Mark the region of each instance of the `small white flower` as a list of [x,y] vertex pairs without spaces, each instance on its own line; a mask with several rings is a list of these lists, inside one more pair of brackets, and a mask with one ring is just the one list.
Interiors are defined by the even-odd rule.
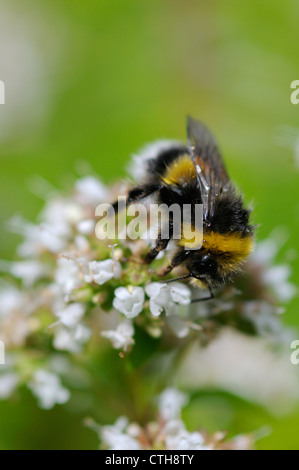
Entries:
[[45,370],[41,369],[35,372],[33,379],[28,385],[33,394],[37,397],[39,402],[39,406],[44,409],[49,409],[53,408],[57,404],[64,404],[69,400],[70,396],[70,392],[65,388],[62,385],[58,376]]
[[174,419],[176,420],[171,420],[166,422],[165,426],[163,428],[163,434],[165,441],[166,447],[168,450],[173,449],[177,447],[178,440],[180,436],[184,433],[185,429],[185,426],[183,422],[179,419]]
[[0,318],[7,316],[13,312],[22,309],[24,301],[24,295],[17,289],[12,286],[8,286],[0,288]]
[[65,249],[67,245],[67,238],[69,234],[65,234],[65,229],[57,231],[57,228],[45,225],[41,226],[33,224],[18,216],[14,216],[8,223],[8,228],[13,232],[20,234],[25,239],[18,247],[17,252],[22,257],[33,257],[39,255],[46,250],[55,253],[57,253]]
[[18,254],[23,257],[35,256],[38,255],[44,251],[47,250],[53,253],[58,253],[62,251],[66,248],[67,244],[66,240],[58,234],[57,234],[55,230],[50,227],[44,225],[42,226],[33,226],[27,231],[25,239],[23,243],[19,245],[18,250]]
[[107,446],[109,450],[141,450],[141,446],[139,442],[135,438],[131,436],[126,433],[126,429],[128,425],[128,419],[125,417],[120,417],[114,425],[108,426],[103,426],[101,429],[100,436],[104,445]]
[[190,304],[191,300],[191,291],[185,284],[177,282],[174,282],[169,285],[171,296],[173,301],[179,304],[184,305]]
[[150,297],[150,309],[153,316],[159,316],[164,310],[167,315],[171,315],[175,313],[176,304],[186,305],[190,303],[191,299],[191,292],[189,288],[183,284],[176,282],[171,285],[160,283],[151,283],[145,287],[146,294]]
[[55,334],[55,335],[53,343],[54,348],[59,351],[68,351],[72,353],[76,353],[80,352],[80,347],[78,347],[78,345],[74,340],[72,333],[72,331],[65,328],[63,328],[58,330]]
[[13,217],[9,222],[8,226],[10,230],[21,235],[24,239],[24,241],[18,248],[18,254],[22,257],[30,257],[39,255],[45,251],[49,251],[52,253],[58,253],[63,251],[67,246],[67,244],[72,234],[72,230],[70,225],[67,221],[64,213],[48,216],[47,207],[41,218],[42,222],[38,225],[33,224],[18,216]]
[[81,220],[77,225],[77,228],[78,232],[84,235],[89,235],[93,233],[95,229],[95,220],[91,219],[83,219],[85,220]]
[[76,235],[74,239],[74,244],[79,253],[83,254],[88,253],[89,253],[90,249],[90,245],[88,240],[85,236],[81,235]]
[[82,350],[82,346],[90,339],[91,335],[91,330],[87,327],[85,325],[79,324],[72,330],[64,328],[59,329],[55,335],[54,342],[54,348],[57,350],[68,351],[74,353],[78,353]]
[[87,176],[80,179],[76,182],[75,187],[80,203],[91,205],[95,207],[95,206],[102,202],[106,199],[107,193],[106,187],[96,178],[91,176]]
[[277,334],[281,333],[281,325],[277,314],[275,314],[275,311],[272,305],[265,301],[259,300],[261,301],[248,301],[244,304],[243,309],[243,313],[244,317],[250,320],[254,324],[257,331],[260,335],[264,336],[268,334]]
[[86,326],[82,324],[78,324],[80,325],[77,325],[74,331],[74,339],[77,343],[84,344],[91,338],[92,334],[91,329]]
[[62,257],[57,259],[57,268],[55,274],[55,280],[56,284],[60,287],[63,294],[69,294],[75,289],[79,287],[82,283],[80,276],[80,269],[79,260],[75,260],[64,258],[66,257]]
[[173,388],[167,388],[162,393],[159,398],[159,411],[161,416],[163,420],[168,421],[176,419],[180,417],[182,407],[188,403],[188,396],[185,394]]
[[114,348],[118,349],[122,349],[127,350],[128,346],[134,344],[133,336],[134,334],[134,329],[131,321],[127,320],[120,323],[115,330],[109,330],[100,332],[102,337],[108,338],[111,342]]
[[64,309],[60,311],[56,312],[56,315],[59,319],[62,324],[70,328],[73,328],[79,323],[83,316],[85,312],[85,305],[82,303],[73,303],[69,305]]
[[279,266],[274,266],[267,269],[263,272],[262,277],[263,282],[268,286],[271,287],[277,296],[278,299],[284,302],[291,300],[294,296],[296,292],[296,288],[293,284],[288,281],[291,273],[289,266],[285,265],[277,265]]
[[87,266],[83,267],[83,274],[85,281],[89,283],[94,282],[98,284],[98,285],[102,285],[113,278],[118,279],[121,274],[121,266],[119,262],[111,259],[108,259],[103,261],[90,261]]
[[[141,447],[138,441],[134,438],[126,434],[118,433],[120,434],[114,434],[112,439],[110,433],[110,443],[109,450],[141,450]],[[106,439],[107,435],[107,431],[104,436]]]
[[60,197],[53,199],[48,202],[41,215],[42,222],[50,226],[55,228],[61,235],[69,235],[71,230],[70,226],[79,222],[82,218],[84,214],[82,209],[79,204],[73,201],[72,199]]
[[275,257],[286,238],[286,233],[279,231],[270,238],[258,243],[253,253],[252,253],[251,258],[256,265],[260,266],[261,270],[261,278],[265,285],[271,288],[281,302],[287,302],[293,298],[297,290],[295,286],[288,280],[291,274],[291,270],[289,266],[284,264],[280,265],[272,266]]
[[0,260],[0,269],[6,270],[12,274],[12,276],[22,280],[25,287],[30,287],[35,284],[38,280],[49,274],[49,268],[44,264],[39,261],[35,260],[18,261],[14,262],[4,261]]
[[251,259],[257,264],[262,265],[260,266],[268,265],[272,262],[277,254],[279,247],[275,240],[270,238],[263,240],[256,245],[254,250],[250,256],[250,260]]
[[37,243],[40,252],[47,250],[53,253],[59,253],[64,250],[67,245],[68,239],[72,233],[64,226],[57,227],[46,224],[42,224],[36,227],[36,231],[34,235],[38,240],[32,240],[32,243]]
[[204,444],[204,439],[202,435],[198,432],[188,433],[186,430],[185,434],[181,435],[178,440],[176,448],[178,450],[214,450],[209,446]]
[[166,450],[211,450],[211,448],[205,445],[203,436],[198,432],[194,432],[190,433],[186,430],[185,425],[181,420],[171,420],[166,423],[163,429],[163,436],[165,440]]
[[125,315],[129,319],[137,317],[142,310],[143,310],[143,306],[145,297],[143,288],[139,287],[126,288],[124,287],[120,287],[115,290],[115,298],[113,302],[113,307]]
[[145,287],[146,294],[150,297],[150,310],[153,316],[159,316],[164,310],[168,315],[174,308],[174,303],[172,299],[169,287],[167,284],[157,283],[151,283]]
[[18,375],[13,373],[9,372],[2,375],[0,377],[0,399],[4,399],[4,400],[9,398],[15,390],[18,384],[19,380]]

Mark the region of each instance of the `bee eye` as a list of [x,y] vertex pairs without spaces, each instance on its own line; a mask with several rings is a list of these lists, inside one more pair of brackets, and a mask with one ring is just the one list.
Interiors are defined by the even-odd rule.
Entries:
[[205,255],[199,259],[195,260],[192,264],[191,268],[191,272],[194,277],[201,277],[206,274],[214,275],[217,272],[218,264],[216,260],[209,255]]

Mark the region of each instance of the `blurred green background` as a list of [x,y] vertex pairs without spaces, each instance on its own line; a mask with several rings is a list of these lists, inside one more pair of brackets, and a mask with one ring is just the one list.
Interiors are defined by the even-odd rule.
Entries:
[[[289,252],[298,249],[298,170],[292,148],[278,145],[277,137],[287,132],[286,128],[297,128],[299,137],[299,107],[290,103],[290,82],[299,78],[298,61],[298,43],[299,4],[297,0],[276,1],[256,0],[241,2],[236,0],[203,2],[171,0],[144,2],[133,0],[101,0],[90,2],[79,0],[28,0],[21,2],[14,0],[0,1],[0,78],[6,84],[6,104],[0,107],[0,207],[2,224],[0,234],[0,258],[12,258],[19,238],[5,231],[4,222],[17,212],[33,221],[44,202],[30,191],[32,175],[40,175],[59,188],[68,187],[82,161],[87,161],[106,182],[124,176],[129,155],[145,143],[163,137],[185,139],[185,116],[190,114],[206,122],[213,130],[220,144],[231,175],[243,190],[248,202],[254,202],[254,222],[259,224],[258,239],[265,238],[276,226],[285,226],[289,232],[289,238],[280,258],[285,260]],[[73,415],[58,407],[52,412],[39,412],[33,399],[25,392],[9,405],[0,402],[0,448],[94,448],[97,444],[97,437],[80,425],[82,416]],[[299,412],[279,419],[271,416],[260,408],[228,395],[215,394],[196,398],[202,414],[201,424],[213,430],[223,426],[233,432],[251,431],[265,424],[272,425],[273,433],[258,444],[259,448],[299,449]],[[294,299],[283,318],[286,324],[299,325],[298,299]],[[298,260],[294,259],[292,280],[295,284],[299,271]],[[229,407],[231,411],[227,417],[221,411]]]

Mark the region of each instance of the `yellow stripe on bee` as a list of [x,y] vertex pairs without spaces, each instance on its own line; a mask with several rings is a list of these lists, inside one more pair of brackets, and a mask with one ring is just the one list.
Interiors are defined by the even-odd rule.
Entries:
[[169,185],[175,184],[179,185],[186,182],[190,181],[196,177],[195,167],[189,155],[185,154],[178,158],[174,161],[167,167],[166,172],[162,178],[163,182]]
[[252,252],[254,243],[252,235],[244,237],[240,232],[221,234],[217,232],[208,232],[203,234],[202,232],[198,230],[194,231],[194,228],[186,224],[182,226],[182,236],[178,243],[186,249],[200,249],[202,246],[205,251],[217,254],[226,253],[230,255],[227,260],[222,260],[223,265],[233,268],[233,266],[241,263]]
[[203,248],[212,252],[219,252],[230,253],[234,255],[235,262],[239,262],[246,258],[253,250],[253,236],[248,236],[244,237],[240,232],[236,232],[232,233],[222,234],[215,232],[209,232],[204,234]]
[[201,230],[197,230],[188,223],[186,223],[181,225],[181,238],[178,243],[186,249],[188,249],[197,250],[201,248],[203,244],[203,233]]

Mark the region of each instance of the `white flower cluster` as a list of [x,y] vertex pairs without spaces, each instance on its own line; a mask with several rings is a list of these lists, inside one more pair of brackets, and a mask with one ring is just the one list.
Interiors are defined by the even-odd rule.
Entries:
[[223,448],[240,449],[247,449],[252,447],[252,440],[245,436],[240,436],[236,439],[227,443],[224,439],[225,435],[219,432],[210,437],[207,433],[197,431],[189,432],[186,428],[185,424],[181,418],[181,409],[188,404],[189,399],[187,395],[174,388],[168,388],[163,391],[158,400],[159,407],[157,422],[151,422],[144,428],[140,427],[137,423],[130,423],[127,417],[123,416],[117,419],[114,425],[104,426],[99,426],[89,422],[89,425],[98,433],[102,447],[111,450],[143,450],[152,449],[175,450],[215,450]]
[[149,299],[149,309],[153,317],[157,317],[165,312],[165,323],[178,338],[187,336],[191,328],[197,329],[199,327],[188,320],[188,309],[183,306],[189,306],[191,299],[191,290],[185,285],[181,283],[175,282],[170,284],[160,283],[150,283],[144,288],[137,286],[120,287],[115,290],[115,297],[113,303],[114,308],[127,317],[127,321],[122,323],[117,326],[116,330],[102,331],[102,336],[110,339],[114,347],[118,349],[122,348],[126,349],[130,344],[133,344],[134,327],[130,320],[135,319],[145,309],[145,293]]
[[[192,290],[181,282],[166,283],[158,282],[154,271],[136,263],[136,257],[149,248],[145,239],[134,242],[123,240],[116,246],[111,246],[109,241],[97,239],[95,233],[96,220],[95,211],[97,204],[114,199],[118,193],[107,189],[96,177],[84,177],[75,182],[73,194],[65,197],[46,186],[46,203],[37,224],[30,223],[18,217],[14,217],[9,224],[9,228],[24,238],[17,250],[19,261],[0,261],[0,270],[6,273],[6,280],[0,284],[0,339],[4,342],[8,352],[28,354],[28,362],[41,355],[45,362],[31,364],[30,375],[26,369],[25,380],[22,373],[23,361],[17,361],[0,375],[0,398],[8,398],[20,384],[26,383],[37,397],[42,389],[42,381],[46,376],[36,372],[43,369],[47,374],[55,374],[48,365],[52,353],[67,352],[74,359],[84,351],[88,342],[104,348],[110,342],[115,349],[129,351],[134,346],[136,327],[141,327],[154,338],[192,339],[196,335],[204,334],[205,322],[208,318],[207,330],[218,329],[217,316],[234,310],[234,295],[202,304],[191,304]],[[285,265],[273,267],[272,262],[277,250],[277,243],[267,240],[258,246],[251,260],[254,273],[264,289],[272,290],[277,298],[283,301],[290,300],[296,289],[289,281],[289,268]],[[247,300],[238,303],[238,309],[244,318],[255,324],[258,334],[277,332],[281,329],[273,306],[265,296],[259,299]],[[66,398],[53,378],[52,383],[48,375],[51,390],[57,389],[49,398],[39,399],[40,405],[50,407]],[[167,262],[164,252],[157,263]],[[7,277],[11,277],[13,282],[7,283]]]
[[8,373],[3,373],[0,377],[0,399],[5,399],[9,398],[16,389],[18,385],[19,379],[17,374],[10,372],[6,372]]
[[[14,217],[9,224],[9,229],[21,235],[23,239],[17,250],[20,260],[13,262],[0,260],[0,270],[20,281],[20,287],[3,281],[0,287],[0,337],[5,343],[7,349],[13,353],[20,348],[26,347],[27,337],[49,334],[53,346],[56,351],[65,351],[72,354],[79,354],[90,339],[102,337],[109,340],[114,348],[125,351],[134,345],[134,323],[146,309],[153,318],[165,313],[165,323],[179,336],[187,335],[190,326],[186,318],[187,311],[183,312],[178,309],[190,303],[191,291],[184,285],[175,282],[172,286],[151,282],[150,275],[142,285],[136,285],[128,279],[124,284],[120,279],[128,267],[121,264],[122,246],[118,249],[96,239],[95,234],[96,221],[94,215],[97,204],[112,198],[108,191],[96,177],[85,177],[76,181],[73,194],[64,198],[45,183],[41,191],[46,197],[46,205],[39,218],[38,225],[28,222],[19,217]],[[60,378],[49,370],[47,359],[43,368],[32,368],[32,375],[26,379],[28,386],[38,398],[41,407],[50,408],[56,403],[63,403],[67,398],[67,392],[60,383]],[[22,381],[18,364],[12,364],[10,368],[0,374],[0,398],[7,399]],[[103,315],[100,304],[106,301],[108,291],[111,297],[108,303],[110,310],[118,312],[118,321],[113,329],[101,328],[101,319]],[[92,307],[94,313],[87,318],[87,314]],[[112,292],[108,290],[107,285],[113,285]],[[49,388],[49,397],[44,391]],[[131,272],[134,278],[134,270],[130,267]]]
[[70,392],[65,388],[62,385],[58,376],[45,370],[40,369],[35,372],[33,379],[28,385],[32,392],[38,399],[40,407],[44,409],[51,409],[56,404],[64,404],[69,400],[70,396]]
[[291,269],[288,264],[273,265],[273,261],[277,255],[280,247],[283,236],[283,234],[279,232],[273,234],[273,236],[257,244],[255,251],[251,254],[251,260],[255,263],[257,268],[260,268],[261,281],[274,292],[278,300],[282,302],[287,302],[291,300],[296,293],[297,289],[289,280],[291,273]]
[[[45,369],[41,369],[37,368],[33,373],[30,380],[26,384],[38,401],[39,406],[43,409],[49,410],[57,404],[63,404],[67,402],[71,395],[70,391],[61,384],[61,380],[57,372],[50,372]],[[0,376],[0,399],[5,400],[9,398],[16,390],[23,380],[21,376],[12,370],[15,370],[16,362],[13,357],[8,357],[5,365],[2,369],[2,372]]]

